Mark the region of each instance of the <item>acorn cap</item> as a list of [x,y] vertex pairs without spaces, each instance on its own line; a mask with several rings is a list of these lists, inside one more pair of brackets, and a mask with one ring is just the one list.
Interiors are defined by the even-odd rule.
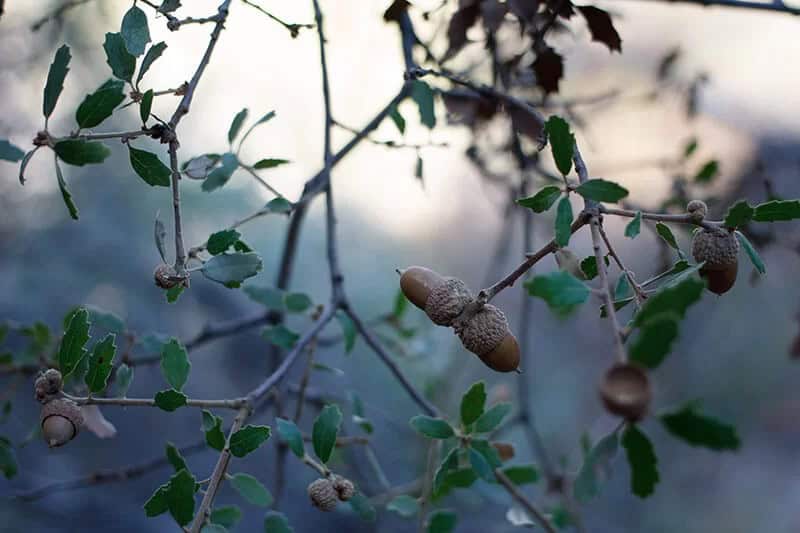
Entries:
[[452,277],[444,278],[443,282],[433,288],[430,292],[424,307],[425,312],[435,324],[445,326],[450,326],[455,318],[459,316],[467,304],[473,300],[473,296],[470,290],[462,280]]
[[424,310],[426,306],[427,300],[432,290],[446,280],[443,277],[434,271],[424,267],[416,266],[412,266],[402,271],[400,279],[400,287],[405,296],[417,307]]
[[337,475],[334,479],[333,484],[333,488],[337,493],[339,500],[344,501],[349,501],[355,494],[355,487],[353,483],[348,479]]
[[704,219],[708,212],[708,207],[706,203],[701,200],[691,200],[687,205],[686,210],[689,215],[691,215],[692,220],[696,222],[700,222]]
[[516,370],[519,363],[520,355],[518,343],[510,330],[505,316],[502,311],[492,305],[488,304],[480,309],[457,333],[465,348],[479,356],[484,363],[495,371],[506,372]]
[[163,289],[170,289],[176,286],[180,280],[176,279],[177,273],[172,266],[162,263],[157,266],[154,272],[154,281],[157,286]]
[[333,485],[333,482],[325,478],[318,478],[307,486],[307,491],[313,505],[323,511],[328,512],[334,510],[338,502],[338,495]]
[[699,262],[705,262],[703,268],[707,270],[723,270],[736,263],[740,245],[734,234],[724,230],[713,230],[703,229],[695,233],[692,243],[692,254],[695,260]]
[[58,394],[61,390],[63,385],[63,381],[61,373],[57,369],[51,368],[40,373],[36,378],[34,387],[36,399],[42,403],[49,401],[54,396]]
[[83,422],[83,417],[81,413],[80,407],[71,400],[63,398],[56,398],[43,405],[40,418],[41,422],[43,437],[50,447],[57,447],[67,443],[77,435]]
[[621,363],[615,365],[608,370],[600,387],[600,395],[605,406],[609,412],[633,422],[640,420],[647,414],[652,395],[648,377],[644,370],[635,364]]

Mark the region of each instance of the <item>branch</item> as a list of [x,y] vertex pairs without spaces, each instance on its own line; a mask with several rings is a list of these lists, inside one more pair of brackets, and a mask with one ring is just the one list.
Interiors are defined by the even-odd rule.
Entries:
[[84,140],[82,141],[112,139],[119,138],[124,143],[131,139],[135,139],[141,136],[149,135],[153,134],[155,130],[151,128],[144,128],[135,131],[121,132],[95,133],[85,133],[75,132],[67,136],[61,137],[50,137],[49,141],[54,144],[66,140]]
[[696,225],[713,231],[725,226],[723,221],[716,221],[702,220],[700,223],[692,219],[691,215],[687,214],[671,214],[651,213],[641,212],[623,209],[610,208],[600,204],[598,207],[601,214],[606,214],[631,218],[635,217],[640,212],[642,219],[665,222],[687,224]]
[[188,282],[188,275],[185,270],[186,264],[186,255],[183,241],[181,213],[180,184],[180,172],[177,155],[179,143],[175,137],[169,144],[169,153],[171,173],[171,187],[173,203],[174,227],[174,234],[176,255],[174,267],[176,272],[177,277],[185,279],[184,283]]
[[247,0],[242,0],[243,3],[258,10],[259,11],[288,30],[293,38],[297,37],[300,29],[307,28],[313,28],[314,24],[306,24],[288,23],[277,17],[256,4]]
[[494,470],[494,474],[496,478],[516,501],[526,510],[526,512],[542,526],[547,533],[556,533],[556,530],[550,523],[543,513],[534,506],[521,492],[518,488],[506,475],[500,468]]
[[[667,3],[683,3],[696,4],[705,7],[715,6],[761,10],[783,13],[797,16],[800,15],[800,8],[792,7],[786,4],[781,0],[772,0],[766,3],[744,0],[666,0]],[[645,3],[656,3],[651,0]]]
[[[64,396],[74,401],[79,405],[113,405],[129,407],[157,407],[155,400],[151,398],[122,398],[90,397],[74,397],[64,394]],[[187,399],[185,406],[213,409],[218,408],[239,409],[247,403],[245,398],[238,398],[234,399],[208,400],[191,399]]]
[[599,225],[598,229],[609,253],[625,276],[635,295],[635,303],[638,309],[647,297],[646,293],[642,289],[640,285],[635,280],[631,271],[627,269],[616,252],[609,239],[602,225]]

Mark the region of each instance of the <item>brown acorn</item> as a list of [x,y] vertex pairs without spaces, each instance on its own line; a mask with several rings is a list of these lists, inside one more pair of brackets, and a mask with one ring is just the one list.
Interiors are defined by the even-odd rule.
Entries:
[[355,494],[355,485],[348,479],[338,475],[334,477],[333,486],[337,494],[340,501],[349,501]]
[[652,395],[648,377],[644,370],[635,364],[621,363],[615,365],[608,370],[600,387],[600,396],[606,408],[610,413],[624,418],[629,421],[634,422],[640,420],[647,414]]
[[724,229],[714,230],[703,229],[695,233],[692,243],[692,255],[697,262],[705,261],[699,272],[706,279],[708,289],[717,294],[723,294],[732,288],[736,280],[738,268],[738,260],[739,242],[733,233]]
[[42,403],[46,403],[61,392],[63,384],[62,374],[57,369],[51,368],[40,373],[35,380],[35,396],[38,401]]
[[154,281],[157,286],[163,289],[170,289],[176,286],[181,280],[177,278],[177,274],[174,268],[169,265],[162,263],[157,266],[154,272]]
[[328,512],[335,509],[339,500],[337,492],[332,481],[325,478],[318,478],[307,486],[307,491],[313,505],[323,511]]
[[83,423],[83,419],[80,408],[77,404],[71,400],[63,398],[56,398],[44,404],[41,413],[41,424],[43,436],[49,447],[58,447],[64,445],[75,437]]
[[501,461],[505,462],[515,457],[515,449],[513,444],[504,442],[492,442],[491,444],[497,451]]
[[455,318],[459,316],[467,304],[473,300],[470,290],[462,280],[451,277],[443,277],[434,271],[423,267],[413,266],[402,271],[400,282],[401,289],[407,298],[416,306],[424,310],[431,320],[438,325],[450,326]]
[[480,309],[465,325],[459,328],[456,332],[465,348],[479,356],[486,365],[499,372],[508,372],[517,370],[520,359],[520,350],[516,339],[509,329],[507,320],[502,311],[492,305],[488,304]]

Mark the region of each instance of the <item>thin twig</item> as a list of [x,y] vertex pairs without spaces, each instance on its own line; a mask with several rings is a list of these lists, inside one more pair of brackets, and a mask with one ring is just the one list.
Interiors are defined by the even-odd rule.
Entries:
[[599,209],[601,214],[605,214],[632,218],[641,213],[642,219],[674,223],[688,224],[700,226],[712,230],[716,230],[724,226],[723,221],[713,221],[705,220],[698,222],[688,214],[668,214],[641,212],[637,211],[607,207],[600,204]]
[[[800,15],[800,8],[793,7],[786,4],[781,0],[772,0],[769,2],[763,2],[744,0],[668,0],[666,3],[671,3],[680,2],[684,3],[697,4],[704,7],[718,6],[722,7],[761,10],[784,13],[797,16]],[[664,3],[666,2],[656,2],[652,0],[648,0],[644,3]]]
[[[65,394],[65,396],[74,401],[79,405],[112,405],[130,407],[156,407],[157,405],[154,399],[150,398],[116,398],[94,397],[73,397]],[[218,408],[238,409],[247,403],[245,398],[236,398],[234,399],[206,400],[194,399],[186,399],[185,406],[211,409]]]
[[256,9],[288,30],[293,38],[297,37],[300,29],[307,28],[313,28],[314,24],[306,24],[288,23],[254,3],[248,0],[242,0],[243,3]]
[[419,533],[424,533],[425,529],[426,515],[427,506],[429,502],[431,495],[433,483],[434,471],[436,464],[436,457],[439,446],[439,442],[435,440],[431,440],[429,444],[426,463],[426,469],[423,478],[423,485],[421,494],[419,499],[418,524],[417,529]]
[[495,477],[509,493],[526,511],[530,516],[534,519],[549,533],[556,533],[556,530],[545,516],[543,512],[536,508],[522,493],[518,488],[500,468],[494,470]]

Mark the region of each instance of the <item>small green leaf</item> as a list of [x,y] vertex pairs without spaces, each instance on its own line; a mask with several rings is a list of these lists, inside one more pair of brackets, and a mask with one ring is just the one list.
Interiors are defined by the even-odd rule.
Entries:
[[690,157],[696,150],[698,146],[698,142],[696,138],[691,138],[685,146],[683,154],[685,159],[686,158]]
[[166,43],[160,42],[153,45],[149,48],[142,61],[136,81],[137,87],[146,73],[152,65],[162,54],[167,47]]
[[146,123],[150,116],[152,104],[154,93],[152,89],[146,91],[143,95],[139,105],[140,115],[143,124],[147,124]]
[[546,186],[540,190],[534,195],[529,197],[517,200],[516,203],[524,207],[529,208],[536,213],[541,213],[549,210],[561,194],[561,189],[556,186]]
[[147,517],[154,517],[163,514],[169,510],[168,500],[167,498],[169,487],[169,482],[160,486],[145,503],[144,506],[145,513]]
[[342,413],[338,406],[334,405],[326,405],[314,421],[312,432],[312,440],[314,451],[317,456],[323,463],[327,463],[330,458],[335,445],[337,436],[342,419]]
[[6,437],[0,437],[0,469],[6,479],[11,479],[16,476],[18,469],[15,452],[12,444]]
[[98,125],[111,116],[114,110],[125,98],[123,91],[124,86],[124,82],[117,80],[109,79],[94,92],[86,96],[77,109],[75,117],[79,128],[91,128]]
[[519,465],[506,467],[501,470],[515,485],[532,484],[538,482],[540,475],[538,470],[534,465],[531,464],[527,465]]
[[482,439],[473,439],[470,444],[471,448],[475,450],[481,454],[492,468],[500,468],[502,465],[502,461],[496,448],[490,444],[488,440]]
[[262,268],[262,260],[258,254],[251,252],[249,253],[241,253],[223,254],[215,256],[206,261],[201,268],[201,272],[209,279],[224,284],[230,284],[231,282],[240,283],[246,279],[255,276]]
[[239,494],[243,498],[251,504],[261,507],[269,507],[274,501],[272,495],[260,481],[251,475],[244,473],[237,473],[231,477],[230,484]]
[[581,271],[585,276],[587,280],[591,280],[595,278],[598,274],[598,268],[596,258],[595,256],[589,256],[581,261],[580,266]]
[[634,319],[634,326],[641,326],[654,317],[663,313],[673,313],[680,319],[684,318],[687,308],[701,298],[705,284],[702,280],[694,278],[688,278],[673,286],[664,288],[649,298]]
[[783,201],[775,200],[755,206],[755,212],[753,216],[753,220],[763,222],[787,221],[791,220],[800,219],[800,200]]
[[510,403],[499,403],[490,408],[479,417],[475,423],[474,430],[477,433],[486,433],[494,430],[511,411],[512,407]]
[[135,56],[131,55],[126,48],[125,42],[121,34],[117,33],[106,33],[104,45],[103,45],[106,55],[107,63],[111,68],[113,75],[118,78],[132,83],[132,80],[136,65],[136,60]]
[[405,518],[409,518],[415,516],[419,511],[419,503],[417,499],[408,495],[401,495],[396,497],[387,504],[386,508],[388,511],[392,511]]
[[189,361],[187,351],[177,339],[173,338],[162,347],[160,366],[164,376],[169,385],[176,391],[180,391],[186,382],[192,365]]
[[183,469],[172,476],[169,482],[166,497],[168,508],[170,513],[178,524],[182,526],[187,525],[194,517],[194,511],[195,503],[194,496],[196,487],[196,483],[195,479],[188,470]]
[[630,348],[630,360],[648,368],[653,369],[659,366],[670,350],[673,342],[678,337],[678,321],[673,313],[667,313],[662,315],[656,316],[646,322],[642,328],[640,334]]
[[575,499],[581,503],[586,503],[599,494],[603,483],[610,478],[611,470],[611,464],[615,458],[619,447],[619,437],[616,430],[600,439],[589,451],[585,458],[584,462],[575,479],[573,489]]
[[735,233],[736,237],[748,256],[751,262],[758,272],[762,275],[766,273],[766,268],[764,263],[760,256],[754,247],[743,233],[736,231]]
[[548,136],[553,156],[557,167],[563,176],[567,176],[570,172],[572,167],[572,160],[575,148],[575,138],[571,131],[567,122],[560,117],[554,115],[549,118],[545,124],[545,130]]
[[284,302],[287,312],[292,313],[301,313],[309,309],[313,304],[311,298],[307,295],[303,293],[286,293],[284,296]]
[[637,212],[633,218],[627,225],[625,229],[625,236],[632,239],[636,237],[640,233],[641,223],[641,212]]
[[564,270],[534,277],[523,285],[528,291],[529,295],[542,298],[554,312],[562,315],[568,313],[587,300],[591,291],[585,284]]
[[3,139],[0,139],[0,160],[15,162],[20,161],[24,157],[25,153],[24,151],[11,143],[7,140]]
[[121,398],[125,397],[134,377],[134,369],[123,362],[117,369],[115,374],[116,396]]
[[615,183],[601,179],[589,179],[577,188],[576,192],[587,199],[602,202],[614,203],[628,196],[628,190]]
[[167,442],[165,448],[166,456],[169,462],[173,467],[176,473],[184,469],[188,469],[187,463],[175,445],[171,442]]
[[174,411],[180,407],[186,405],[187,397],[186,395],[173,389],[166,390],[157,392],[154,398],[156,406],[165,411],[170,412]]
[[377,513],[374,507],[368,498],[362,492],[358,492],[350,499],[349,503],[354,512],[358,515],[361,520],[368,522],[375,522],[377,515]]
[[171,172],[170,168],[163,164],[155,154],[144,150],[136,149],[129,145],[129,157],[131,165],[134,170],[148,185],[155,186],[162,186],[167,187],[171,185]]
[[290,161],[285,159],[273,158],[264,158],[255,163],[253,167],[258,170],[264,169],[275,168],[275,167],[290,163]]
[[54,149],[59,158],[66,163],[71,165],[80,166],[87,164],[94,164],[101,163],[109,156],[111,152],[103,143],[99,142],[75,140],[65,140],[55,144]]
[[19,181],[21,185],[25,185],[25,179],[24,175],[26,168],[33,156],[40,147],[36,147],[25,154],[22,159],[20,165],[18,176]]
[[277,418],[277,430],[282,439],[286,441],[290,449],[297,457],[302,459],[305,454],[303,439],[301,432],[297,427],[294,422],[280,418]]
[[740,227],[750,221],[755,213],[754,208],[750,206],[746,200],[740,200],[730,207],[727,212],[723,222],[724,225],[729,228],[735,228]]
[[[433,490],[433,494],[440,497],[447,489],[445,481],[449,473],[457,469],[459,465],[459,459],[458,457],[460,449],[459,447],[454,447],[449,451],[440,464],[434,474]],[[471,467],[468,471],[472,472]]]
[[300,337],[300,335],[291,330],[282,324],[265,329],[262,335],[272,344],[288,350],[292,348]]
[[233,229],[229,229],[213,233],[208,239],[206,248],[209,253],[213,255],[218,255],[226,251],[240,239],[241,235],[239,232]]
[[229,143],[233,143],[249,113],[248,109],[244,108],[236,114],[229,128],[228,135]]
[[397,105],[393,105],[390,110],[389,116],[401,134],[404,134],[405,130],[406,124],[405,120],[398,110]]
[[392,317],[398,320],[402,318],[408,308],[409,301],[408,300],[402,291],[403,290],[398,289],[395,296],[394,300],[392,313]]
[[104,339],[96,344],[89,358],[88,363],[89,367],[85,378],[85,382],[90,392],[94,393],[101,392],[106,389],[108,377],[110,376],[116,351],[115,341],[116,337],[114,333],[109,333]]
[[706,184],[712,182],[717,175],[719,170],[719,166],[718,161],[714,160],[710,160],[704,164],[699,171],[695,175],[693,180],[697,183]]
[[666,225],[660,222],[656,222],[656,229],[659,236],[671,247],[676,250],[680,252],[680,248],[674,235],[670,228]]
[[87,351],[84,347],[89,338],[89,330],[90,326],[88,313],[86,309],[80,308],[73,315],[62,338],[58,356],[59,367],[64,378],[65,379],[71,375],[79,365],[81,361],[86,355]]
[[475,422],[483,414],[487,395],[485,389],[485,384],[482,380],[473,384],[462,397],[460,408],[461,423],[466,427]]
[[430,129],[434,128],[436,124],[436,119],[434,107],[434,93],[430,86],[424,82],[419,80],[414,80],[412,83],[411,97],[417,104],[422,124],[426,126]]
[[253,425],[248,425],[237,431],[231,435],[229,445],[231,453],[235,456],[241,458],[256,450],[270,437],[271,431],[269,427],[261,425],[257,426]]
[[65,44],[58,49],[55,55],[53,62],[50,66],[44,91],[43,104],[43,113],[46,119],[50,117],[54,109],[60,95],[63,89],[63,84],[69,69],[69,63],[71,59],[70,48]]
[[289,525],[288,520],[282,513],[275,511],[270,511],[265,515],[264,524],[264,533],[293,533],[294,531]]
[[419,153],[417,153],[415,168],[415,178],[420,179],[418,180],[423,180],[424,176],[423,169],[424,161]]
[[428,437],[438,439],[446,439],[455,435],[454,430],[446,420],[431,417],[423,415],[417,415],[410,420],[410,425],[418,432]]
[[292,204],[284,198],[275,198],[266,204],[264,210],[270,213],[289,214],[293,208]]
[[354,322],[346,313],[340,311],[336,313],[336,318],[340,325],[344,339],[345,349],[345,353],[350,353],[354,347],[357,336],[357,329]]
[[55,160],[55,166],[57,181],[64,202],[72,219],[78,220],[79,214],[77,207],[74,202],[70,191],[64,178],[59,164],[58,163],[58,158],[56,155]]
[[168,303],[175,303],[178,299],[185,289],[185,285],[178,284],[171,288],[166,291],[166,299]]
[[734,427],[715,419],[696,412],[696,407],[693,403],[689,403],[676,410],[660,416],[661,421],[669,432],[693,446],[700,446],[714,450],[721,451],[726,450],[735,451],[740,448],[741,442]]
[[494,478],[494,474],[492,468],[482,454],[472,448],[468,448],[468,454],[471,467],[481,479],[491,482]]
[[220,451],[224,448],[226,441],[225,436],[221,429],[222,423],[222,418],[212,414],[210,411],[204,409],[202,412],[202,424],[201,429],[204,430],[206,443],[213,449]]
[[263,305],[269,309],[280,311],[284,310],[284,302],[283,298],[284,292],[280,289],[268,287],[261,287],[252,285],[248,285],[243,288],[243,291],[254,301]]
[[454,531],[457,521],[457,516],[454,512],[447,510],[437,510],[430,514],[428,522],[427,533],[450,533]]
[[227,528],[232,528],[242,519],[242,511],[237,505],[229,505],[228,506],[216,507],[211,513],[209,518],[210,522]]
[[626,451],[627,458],[631,469],[631,488],[633,493],[641,498],[645,498],[653,493],[655,486],[659,480],[659,474],[657,466],[657,461],[652,444],[645,434],[634,425],[629,425],[625,430],[622,436],[622,444]]
[[235,154],[229,153],[224,153],[221,158],[221,165],[209,173],[207,178],[202,182],[201,189],[205,192],[211,192],[224,186],[229,181],[233,174],[239,166],[239,162]]
[[150,36],[147,18],[146,14],[141,9],[134,5],[126,13],[123,18],[121,28],[121,35],[124,41],[127,51],[134,56],[138,56],[143,54],[147,45],[150,41]]
[[573,213],[570,200],[569,200],[568,196],[564,196],[559,202],[557,208],[557,212],[555,222],[555,242],[560,247],[566,247],[569,242],[571,234],[571,225],[573,221]]

